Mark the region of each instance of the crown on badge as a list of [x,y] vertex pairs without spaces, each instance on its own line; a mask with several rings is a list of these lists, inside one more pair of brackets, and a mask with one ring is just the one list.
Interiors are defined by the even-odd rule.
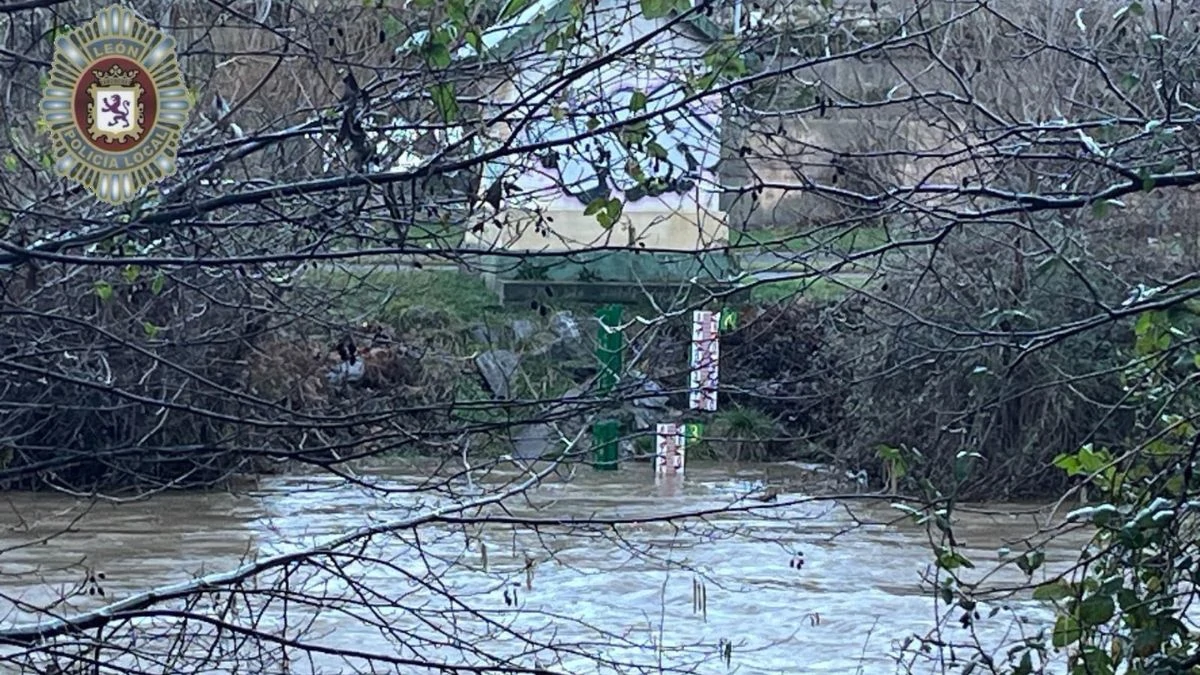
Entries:
[[115,64],[107,72],[99,71],[92,71],[94,75],[102,87],[124,86],[128,86],[132,84],[138,75],[138,70],[133,70],[125,71]]

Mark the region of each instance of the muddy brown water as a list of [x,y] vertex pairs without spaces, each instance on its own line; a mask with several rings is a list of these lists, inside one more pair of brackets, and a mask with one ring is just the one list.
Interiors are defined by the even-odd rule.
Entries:
[[[899,515],[885,500],[869,503],[795,502],[804,492],[794,487],[770,510],[719,513],[683,524],[650,522],[613,528],[545,525],[537,532],[497,523],[482,528],[434,523],[417,530],[423,555],[417,555],[412,533],[377,538],[356,560],[341,559],[343,577],[309,567],[293,571],[289,588],[322,598],[320,609],[296,603],[287,612],[246,599],[243,609],[261,614],[259,629],[279,634],[309,620],[307,639],[329,648],[442,661],[478,662],[488,655],[524,655],[522,663],[568,672],[823,673],[897,673],[895,654],[906,637],[928,634],[940,616],[921,578],[932,570],[928,534],[909,524],[888,524]],[[361,527],[428,512],[453,501],[451,496],[406,491],[426,479],[424,466],[361,474],[386,494],[327,475],[269,477],[242,491],[163,495],[128,503],[93,502],[54,494],[0,494],[0,630],[49,618],[35,608],[67,596],[52,612],[63,617],[146,591],[306,547]],[[647,465],[630,465],[617,472],[578,471],[570,481],[551,482],[509,501],[508,515],[541,519],[640,518],[755,504],[745,499],[770,471],[772,482],[790,467],[689,466],[685,479],[656,483]],[[977,567],[965,573],[992,589],[1020,583],[1025,578],[1014,566],[992,573],[1004,549],[1023,550],[1019,540],[1037,530],[1039,520],[1026,505],[972,505],[973,512],[959,512],[954,532]],[[199,667],[125,664],[140,672],[432,672],[406,667],[376,665],[328,652],[298,661],[293,651],[288,671],[268,661]],[[1049,625],[1048,609],[1020,595],[989,619],[987,604],[973,631],[985,646],[1006,644]],[[1072,562],[1084,537],[1074,533],[1048,547],[1046,570],[1056,572]],[[104,597],[77,591],[88,570],[102,572]],[[950,656],[935,653],[915,662],[915,672],[938,672]],[[179,630],[145,620],[143,645]],[[449,633],[473,649],[415,646],[419,641],[445,642]],[[956,621],[951,617],[946,636],[956,640],[972,639]],[[363,591],[380,593],[369,613],[360,602]],[[511,473],[479,479],[486,486],[517,478]],[[0,660],[0,672],[21,672],[15,662]],[[222,601],[213,600],[193,611],[216,612]],[[725,640],[732,642],[728,663],[723,660]]]

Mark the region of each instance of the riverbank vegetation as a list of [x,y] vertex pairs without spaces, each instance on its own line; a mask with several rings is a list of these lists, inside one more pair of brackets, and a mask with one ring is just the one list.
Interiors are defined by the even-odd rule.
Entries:
[[[8,453],[9,488],[39,485],[38,464],[50,461],[59,480],[114,487],[133,478],[196,485],[274,466],[272,445],[305,441],[309,460],[366,437],[392,452],[434,455],[457,452],[448,439],[468,430],[487,432],[521,418],[532,420],[555,398],[585,389],[595,377],[596,324],[591,306],[503,307],[479,277],[453,270],[307,272],[257,281],[262,303],[252,309],[239,297],[205,322],[176,325],[175,310],[240,292],[232,276],[203,278],[128,266],[52,285],[53,292],[28,295],[48,308],[77,293],[82,320],[56,335],[74,345],[43,354],[40,370],[76,369],[89,375],[45,387],[32,378],[10,384],[51,409],[29,408],[11,421],[29,420],[26,437],[37,441]],[[1075,300],[1091,288],[1113,292],[1127,274],[1172,274],[1170,257],[1127,262],[1128,269],[1097,268],[1084,285],[1070,268],[1046,263],[1025,281],[994,269],[1008,284],[986,292],[969,281],[972,267],[993,254],[968,231],[945,245],[943,254],[961,266],[962,278],[906,283],[896,270],[855,294],[856,280],[783,281],[756,287],[759,293],[730,304],[741,324],[723,337],[722,399],[758,420],[753,446],[721,440],[724,412],[708,426],[715,439],[703,447],[713,458],[829,461],[883,484],[886,463],[877,459],[878,447],[914,448],[905,487],[924,479],[945,485],[952,456],[969,448],[995,460],[992,470],[960,489],[976,498],[1046,496],[1065,486],[1065,475],[1040,470],[1065,447],[1120,443],[1140,408],[1126,399],[1120,371],[1133,354],[1128,319],[1025,355],[1009,339],[993,335],[945,343],[938,329],[904,318],[923,302],[944,321],[965,323],[985,317],[1009,336],[1090,316]],[[626,311],[629,367],[667,391],[669,416],[686,415],[689,313],[665,316],[645,305]],[[500,407],[474,359],[485,350],[511,350],[521,361],[512,375],[516,401]],[[201,374],[219,390],[191,400],[185,390],[165,411],[169,425],[135,401],[149,392],[171,390],[192,373]],[[345,333],[367,350],[366,374],[354,383],[335,383],[336,345]],[[234,432],[224,420],[250,400],[264,412],[286,410],[293,427],[274,423]],[[99,417],[66,404],[106,399],[122,373],[141,373],[127,402]],[[7,316],[10,334],[44,334],[60,321],[33,312]],[[561,315],[578,325],[579,340],[564,347],[550,320]],[[453,407],[490,408],[494,413],[444,426]],[[293,304],[276,328],[259,312],[271,302]],[[1012,296],[1013,283],[1023,284],[1017,310],[995,311],[997,294]],[[207,345],[188,345],[185,330],[225,336]],[[628,444],[650,433],[646,418],[627,428]],[[351,417],[331,427],[304,422],[333,414]],[[612,406],[629,409],[633,390],[616,393]],[[223,452],[221,438],[240,437],[239,450]],[[509,442],[488,442],[492,455],[512,451]],[[387,423],[356,422],[389,411]],[[934,346],[943,356],[927,358]]]
[[[888,463],[878,457],[881,447],[909,447],[911,465],[899,487],[952,481],[952,457],[967,449],[994,459],[995,467],[958,488],[971,498],[1034,498],[1057,494],[1068,481],[1060,472],[1041,471],[1065,447],[1119,443],[1140,409],[1126,399],[1120,368],[1134,357],[1131,318],[1086,335],[1053,343],[1019,359],[1018,334],[1087,318],[1090,312],[1076,301],[1083,293],[1119,291],[1123,277],[1179,274],[1184,264],[1177,255],[1098,265],[1080,282],[1078,266],[1057,265],[1052,259],[1024,261],[1019,269],[995,263],[1000,245],[989,245],[979,231],[967,229],[943,243],[943,255],[954,262],[959,276],[906,280],[903,268],[895,264],[886,279],[784,281],[758,286],[759,293],[727,306],[738,314],[741,325],[723,336],[722,385],[732,409],[756,420],[753,448],[720,437],[731,422],[719,413],[708,429],[718,439],[695,450],[717,459],[830,461],[854,473],[864,468],[876,484],[883,484]],[[491,348],[544,350],[550,315],[566,310],[580,322],[584,336],[571,358],[522,361],[522,374],[530,400],[552,399],[586,383],[595,373],[595,323],[592,306],[502,307],[480,278],[453,271],[405,271],[387,272],[315,276],[343,306],[346,324],[386,325],[389,331],[414,336],[441,333],[444,359],[462,359]],[[642,356],[627,365],[663,386],[677,415],[686,411],[687,374],[678,364],[686,361],[690,316],[665,317],[649,306],[627,310],[629,353]],[[951,342],[938,341],[941,330],[905,316],[917,307],[951,323],[991,322],[996,334]],[[487,385],[471,367],[441,371],[443,376],[473,381],[472,391],[487,399]],[[980,264],[1005,283],[983,289],[972,282]],[[544,335],[524,342],[514,334],[513,326]],[[1005,297],[1013,310],[994,309]],[[943,355],[935,359],[921,358],[935,349]],[[648,430],[629,429],[635,438]]]
[[[382,338],[388,349],[402,344],[409,372],[418,370],[418,363],[459,363],[459,367],[422,371],[423,381],[375,381],[368,361],[368,376],[354,386],[327,388],[340,392],[341,404],[383,396],[393,405],[418,400],[433,406],[459,405],[492,411],[470,415],[473,424],[488,419],[501,424],[518,414],[539,420],[535,411],[568,394],[578,396],[594,383],[597,373],[598,324],[595,304],[540,302],[535,306],[502,306],[480,277],[454,270],[383,269],[360,272],[342,270],[306,273],[302,286],[326,296],[331,312],[357,331],[359,341]],[[821,354],[812,328],[847,292],[834,282],[808,281],[767,282],[735,301],[714,301],[712,308],[733,311],[743,324],[725,333],[722,381],[729,390],[723,394],[745,417],[759,421],[749,431],[719,412],[709,429],[708,457],[733,461],[832,460],[834,439],[827,431],[837,420],[823,420],[839,408],[806,381],[818,382],[825,392],[835,386],[836,361],[818,366],[799,359],[797,353]],[[691,317],[689,310],[666,315],[648,302],[623,308],[627,375],[605,405],[626,420],[623,445],[644,459],[654,454],[644,452],[655,422],[649,409],[640,415],[647,382],[666,398],[653,412],[671,420],[687,413],[687,363]],[[286,357],[252,370],[251,383],[255,390],[279,396],[329,366]],[[500,406],[491,383],[475,362],[482,353],[510,352],[517,361],[510,378],[515,401]],[[493,455],[512,452],[511,444],[493,439],[482,439]],[[255,386],[255,372],[271,380],[271,386]],[[742,442],[746,433],[755,436],[749,452]],[[420,453],[430,448],[413,447],[399,452]],[[574,337],[566,336],[563,324],[579,333]]]

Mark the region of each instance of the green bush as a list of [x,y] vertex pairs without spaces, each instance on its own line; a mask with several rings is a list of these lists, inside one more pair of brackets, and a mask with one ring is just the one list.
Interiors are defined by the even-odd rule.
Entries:
[[[1050,575],[1043,570],[1048,542],[1028,540],[1024,549],[1000,554],[1024,574],[1033,598],[1055,611],[1054,628],[1032,633],[991,653],[964,655],[964,661],[994,665],[998,672],[1028,675],[1057,672],[1073,675],[1147,675],[1195,673],[1200,664],[1200,642],[1189,624],[1200,578],[1200,548],[1195,513],[1200,487],[1195,470],[1200,467],[1200,391],[1194,385],[1200,374],[1200,311],[1180,305],[1169,311],[1144,311],[1133,326],[1133,343],[1120,374],[1136,412],[1126,440],[1110,445],[1087,443],[1053,458],[1053,471],[1076,482],[1084,506],[1062,515],[1069,528],[1083,528],[1091,537],[1073,567]],[[961,580],[957,570],[975,566],[954,541],[952,506],[934,513],[912,513],[915,520],[937,526],[944,536],[934,536],[940,594],[954,615],[962,614],[965,628],[985,610],[974,583]],[[1051,670],[1047,656],[1055,652],[1066,652],[1067,671]],[[929,493],[930,499],[943,499],[947,494]]]
[[756,462],[768,459],[771,455],[773,444],[777,442],[780,435],[780,429],[776,419],[763,411],[754,408],[739,406],[735,406],[719,411],[706,431],[703,446],[713,458],[734,462],[751,461]]

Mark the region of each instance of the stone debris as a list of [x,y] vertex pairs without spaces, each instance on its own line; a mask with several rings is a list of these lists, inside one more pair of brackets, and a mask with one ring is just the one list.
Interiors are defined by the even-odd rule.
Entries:
[[557,433],[552,425],[545,423],[536,423],[517,427],[512,433],[511,438],[513,446],[513,458],[529,461],[539,459],[554,449],[557,444]]
[[564,310],[555,313],[550,320],[550,328],[560,339],[569,340],[581,340],[582,334],[579,325],[572,312]]
[[535,323],[527,319],[517,319],[512,322],[511,327],[513,334],[517,341],[524,342],[532,338],[537,333],[537,327]]
[[512,387],[514,379],[520,364],[520,357],[512,351],[500,349],[484,351],[475,358],[475,363],[477,368],[495,397],[504,400],[512,398],[513,394]]
[[356,382],[363,378],[365,371],[365,365],[362,359],[357,359],[353,363],[342,361],[333,366],[326,374],[326,380],[331,384],[338,384]]
[[669,404],[669,396],[661,385],[644,374],[633,370],[630,374],[635,382],[638,382],[638,388],[633,392],[632,405],[647,408],[666,408]]

